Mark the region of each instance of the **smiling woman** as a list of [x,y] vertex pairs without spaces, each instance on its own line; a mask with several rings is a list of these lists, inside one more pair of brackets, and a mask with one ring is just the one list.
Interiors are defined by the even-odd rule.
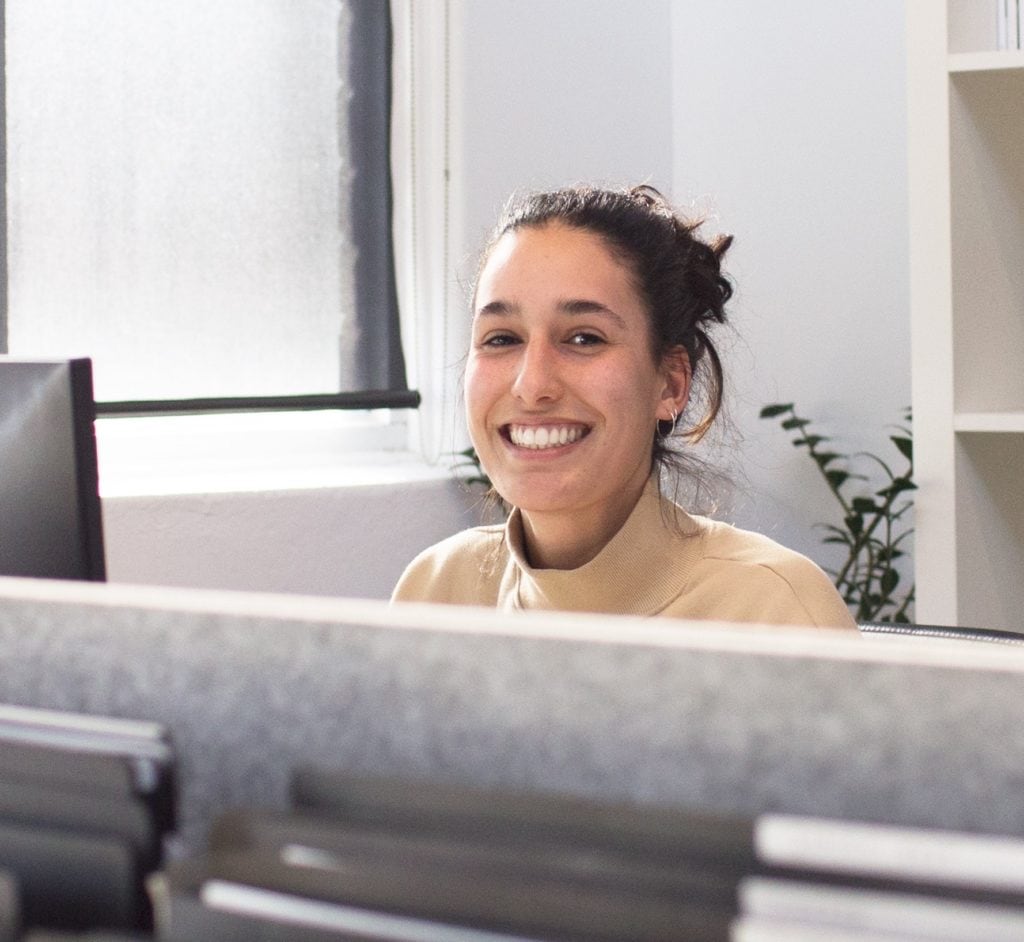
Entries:
[[[468,424],[474,447],[498,494],[514,508],[505,526],[474,528],[425,551],[409,566],[395,590],[394,599],[498,606],[504,609],[556,609],[781,624],[851,627],[853,620],[826,575],[809,560],[764,537],[688,513],[662,494],[661,479],[678,468],[671,439],[692,444],[712,426],[722,401],[723,370],[708,331],[724,320],[731,287],[720,267],[731,238],[702,242],[695,225],[679,217],[655,190],[641,187],[623,191],[577,188],[532,196],[509,205],[482,257],[473,298],[473,331],[464,384]],[[694,407],[702,414],[676,428]]]

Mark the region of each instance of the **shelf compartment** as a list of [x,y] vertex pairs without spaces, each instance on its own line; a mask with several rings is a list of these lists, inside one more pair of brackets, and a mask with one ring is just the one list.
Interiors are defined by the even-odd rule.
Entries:
[[1024,69],[963,72],[950,76],[950,109],[953,343],[955,409],[959,413],[1024,412],[1024,308],[1024,161],[1024,123],[1019,119],[1024,107]]
[[1019,631],[1024,629],[1024,499],[1021,486],[1021,468],[1024,463],[1024,436],[979,433],[958,435],[956,441],[956,488],[957,624]]

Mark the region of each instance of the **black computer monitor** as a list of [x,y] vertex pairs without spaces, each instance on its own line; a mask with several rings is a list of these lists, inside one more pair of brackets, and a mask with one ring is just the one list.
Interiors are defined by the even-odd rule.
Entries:
[[90,359],[47,360],[0,356],[0,575],[96,580],[106,579],[94,422],[95,410]]

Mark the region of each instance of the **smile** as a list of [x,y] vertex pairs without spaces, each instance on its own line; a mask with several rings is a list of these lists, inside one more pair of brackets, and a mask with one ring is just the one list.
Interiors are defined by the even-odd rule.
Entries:
[[590,430],[587,426],[575,425],[537,426],[517,425],[504,426],[503,431],[508,439],[514,445],[528,449],[537,450],[555,448],[574,443],[587,435]]

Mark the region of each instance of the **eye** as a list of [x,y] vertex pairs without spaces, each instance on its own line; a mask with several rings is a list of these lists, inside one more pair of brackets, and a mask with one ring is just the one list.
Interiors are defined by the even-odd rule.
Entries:
[[478,346],[482,348],[500,348],[514,345],[519,343],[519,339],[513,334],[505,332],[487,334],[478,341]]
[[604,338],[597,334],[589,331],[577,331],[570,336],[568,342],[573,346],[582,347],[597,346],[605,343]]

